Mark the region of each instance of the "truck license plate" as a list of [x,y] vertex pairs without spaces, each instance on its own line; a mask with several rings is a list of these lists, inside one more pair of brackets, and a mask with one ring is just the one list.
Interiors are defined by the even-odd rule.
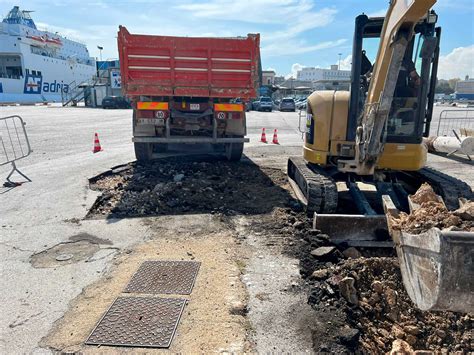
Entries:
[[190,110],[200,110],[200,104],[192,104],[191,102],[190,106]]
[[164,125],[164,119],[152,118],[139,118],[136,122],[140,125]]

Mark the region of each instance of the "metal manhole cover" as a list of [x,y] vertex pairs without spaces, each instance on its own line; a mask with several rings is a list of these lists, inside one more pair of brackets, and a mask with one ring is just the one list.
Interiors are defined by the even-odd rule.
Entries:
[[118,297],[96,326],[85,343],[89,345],[102,345],[169,348],[174,335],[180,318],[185,305],[186,300],[174,298],[126,297]]
[[187,295],[191,294],[198,271],[200,266],[200,262],[190,261],[147,261],[143,262],[126,287],[124,292],[131,293],[169,294],[178,294]]

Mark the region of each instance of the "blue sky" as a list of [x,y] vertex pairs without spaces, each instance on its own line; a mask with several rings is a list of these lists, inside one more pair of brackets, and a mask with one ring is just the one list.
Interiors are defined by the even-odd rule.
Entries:
[[[117,58],[116,37],[118,25],[124,25],[133,33],[139,33],[186,36],[235,36],[250,33],[261,33],[261,50],[264,69],[272,68],[282,75],[288,75],[303,65],[325,67],[337,63],[340,52],[343,67],[349,67],[354,18],[362,12],[371,15],[383,15],[388,5],[388,0],[247,0],[216,0],[200,1],[184,0],[164,1],[140,0],[136,1],[112,0],[53,0],[45,1],[31,0],[19,1],[0,0],[0,15],[5,15],[13,5],[20,5],[22,9],[35,10],[32,15],[37,25],[86,43],[92,56],[98,56],[97,44],[104,47],[103,58]],[[443,26],[440,69],[440,78],[463,77],[467,74],[474,77],[474,0],[439,0],[434,8],[439,14],[439,24]]]

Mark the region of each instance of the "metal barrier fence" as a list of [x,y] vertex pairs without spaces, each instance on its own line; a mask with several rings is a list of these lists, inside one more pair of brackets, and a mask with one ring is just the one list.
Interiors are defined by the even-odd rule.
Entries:
[[301,139],[304,140],[304,134],[306,133],[307,117],[306,109],[302,110],[301,108],[298,113],[298,130],[301,134]]
[[9,180],[13,173],[16,172],[29,181],[32,181],[18,170],[16,166],[17,161],[26,157],[31,154],[32,150],[28,138],[24,121],[20,116],[16,115],[0,118],[0,166],[8,164],[12,164],[12,170],[7,177],[7,181],[11,184],[16,184]]
[[474,109],[466,109],[460,110],[445,110],[441,111],[438,123],[437,131],[436,136],[455,136],[456,134],[465,135],[473,134],[474,130]]

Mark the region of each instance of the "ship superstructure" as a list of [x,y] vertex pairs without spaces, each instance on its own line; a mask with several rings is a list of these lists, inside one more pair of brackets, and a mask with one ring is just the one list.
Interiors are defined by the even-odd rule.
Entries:
[[90,55],[87,48],[84,44],[67,38],[57,33],[39,30],[30,15],[30,11],[20,10],[19,6],[14,6],[0,24],[0,102],[24,103],[45,102],[59,102],[68,94],[72,87],[77,87],[84,83],[89,83],[96,74],[96,67],[95,60]]

